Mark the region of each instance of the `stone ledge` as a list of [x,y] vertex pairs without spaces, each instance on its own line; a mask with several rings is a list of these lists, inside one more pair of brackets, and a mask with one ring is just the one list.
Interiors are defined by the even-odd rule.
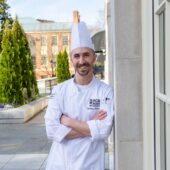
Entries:
[[30,103],[17,108],[13,108],[5,110],[0,111],[0,123],[22,123],[26,122],[37,114],[46,107],[47,107],[48,103],[48,97],[44,97]]

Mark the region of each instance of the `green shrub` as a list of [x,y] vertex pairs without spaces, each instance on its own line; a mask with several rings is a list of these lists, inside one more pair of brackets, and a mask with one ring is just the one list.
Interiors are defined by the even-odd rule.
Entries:
[[69,64],[68,59],[68,55],[66,50],[63,51],[65,52],[59,52],[59,54],[57,56],[56,68],[56,72],[57,82],[60,83],[70,78]]

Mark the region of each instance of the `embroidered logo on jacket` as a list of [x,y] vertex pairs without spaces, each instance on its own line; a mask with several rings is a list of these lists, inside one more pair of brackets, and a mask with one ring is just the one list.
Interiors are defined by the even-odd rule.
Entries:
[[91,110],[96,109],[101,109],[102,106],[107,105],[110,100],[110,98],[107,98],[107,97],[103,99],[89,99],[88,106],[87,108],[89,109],[93,109]]
[[100,107],[100,102],[101,104],[100,99],[90,99],[88,105],[88,109],[99,109]]

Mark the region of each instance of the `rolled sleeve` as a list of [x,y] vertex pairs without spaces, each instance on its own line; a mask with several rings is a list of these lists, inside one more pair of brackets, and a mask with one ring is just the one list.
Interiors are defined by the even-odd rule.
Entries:
[[61,124],[60,122],[60,118],[62,114],[61,108],[62,100],[61,102],[61,97],[62,97],[59,92],[60,90],[57,85],[53,90],[52,93],[52,95],[50,96],[48,105],[46,113],[44,118],[45,118],[46,129],[47,135],[49,139],[56,140],[58,142],[62,142],[62,141],[65,137],[71,130],[72,129],[68,127]]
[[87,121],[87,123],[89,127],[91,136],[93,141],[98,140],[105,140],[109,135],[111,131],[113,122],[113,116],[112,118],[108,118],[111,120],[107,120],[109,119],[107,118],[104,120],[93,120]]
[[87,123],[89,127],[91,135],[91,137],[93,141],[98,140],[104,140],[108,137],[111,132],[112,127],[113,123],[114,113],[114,107],[113,96],[113,92],[111,91],[109,91],[108,96],[107,94],[106,98],[109,99],[102,107],[101,105],[101,110],[105,110],[107,113],[107,117],[105,119],[101,120],[91,120],[87,121]]
[[46,129],[47,135],[49,139],[54,140],[58,142],[62,142],[63,140],[66,136],[71,130],[72,129],[68,127],[63,125],[58,122],[55,122],[55,126],[52,122],[52,120],[47,120],[46,118]]
[[71,128],[68,127],[61,124],[60,125],[57,131],[56,130],[56,134],[53,136],[55,136],[57,141],[60,142],[64,139],[67,134],[71,131]]
[[87,121],[87,123],[89,127],[92,139],[93,140],[97,139],[98,137],[99,139],[99,133],[100,135],[99,129],[98,129],[96,120],[90,120],[92,121]]

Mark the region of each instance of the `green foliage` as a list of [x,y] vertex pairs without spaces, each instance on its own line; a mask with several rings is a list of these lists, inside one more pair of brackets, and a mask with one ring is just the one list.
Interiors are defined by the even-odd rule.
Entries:
[[0,18],[1,28],[2,30],[5,26],[6,19],[7,20],[11,21],[10,22],[11,24],[12,20],[10,13],[8,11],[10,7],[8,6],[10,5],[8,5],[6,0],[0,0]]
[[38,91],[37,84],[34,73],[33,66],[31,59],[31,56],[28,42],[24,31],[16,18],[13,25],[13,28],[12,28],[15,40],[16,43],[17,41],[17,47],[19,50],[19,57],[21,64],[22,67],[21,71],[22,75],[22,87],[27,89],[27,97],[30,98],[34,98],[36,94],[37,95],[38,95]]
[[9,25],[7,21],[5,28],[3,36],[2,45],[2,50],[0,58],[0,102],[3,103],[16,103],[23,104],[24,100],[22,94],[22,83],[21,66],[19,58],[16,54],[19,53],[18,49],[15,42],[11,29],[9,29]]
[[27,102],[31,98],[35,98],[38,93],[37,83],[34,75],[33,66],[31,61],[29,45],[24,32],[17,19],[16,17],[12,29],[9,28],[9,23],[6,24],[5,30],[3,35],[2,46],[2,50],[0,58],[0,103],[5,103],[3,104],[12,103],[23,104]]
[[[8,20],[10,25],[12,24],[12,19],[10,13],[8,11],[10,7],[8,6],[10,5],[8,5],[6,0],[0,0],[0,44],[1,44],[3,32],[5,25],[6,20]],[[1,46],[0,48],[1,50]]]
[[70,78],[69,65],[68,59],[68,55],[65,49],[64,52],[59,52],[59,54],[57,56],[56,71],[57,82],[60,83]]

